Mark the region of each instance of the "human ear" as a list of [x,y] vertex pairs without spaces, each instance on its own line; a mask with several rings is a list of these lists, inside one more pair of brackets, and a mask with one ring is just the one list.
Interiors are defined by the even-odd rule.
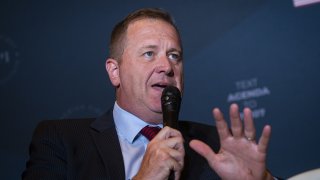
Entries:
[[108,72],[109,78],[110,80],[113,85],[113,86],[118,87],[120,84],[119,67],[118,61],[114,60],[116,59],[108,58],[106,61],[106,65],[105,63],[107,74]]

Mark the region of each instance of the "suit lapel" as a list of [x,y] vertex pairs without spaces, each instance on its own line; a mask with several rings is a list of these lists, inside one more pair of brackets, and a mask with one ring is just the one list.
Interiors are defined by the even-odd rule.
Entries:
[[109,110],[108,112],[96,120],[91,124],[91,134],[106,168],[106,171],[110,179],[121,179],[121,180],[125,179],[125,173],[123,159],[120,145],[115,127],[114,121],[113,119],[112,110]]

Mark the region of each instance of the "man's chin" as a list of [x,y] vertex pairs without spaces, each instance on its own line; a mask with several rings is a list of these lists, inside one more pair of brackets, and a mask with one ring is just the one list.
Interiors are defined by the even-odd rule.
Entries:
[[150,108],[153,112],[162,113],[161,98],[161,96],[158,97],[158,96],[154,98],[153,98],[149,105]]
[[162,110],[161,106],[159,107],[153,108],[152,111],[157,114],[162,115]]
[[151,109],[151,111],[160,116],[161,115],[162,117],[162,110],[161,105],[159,106],[153,106]]

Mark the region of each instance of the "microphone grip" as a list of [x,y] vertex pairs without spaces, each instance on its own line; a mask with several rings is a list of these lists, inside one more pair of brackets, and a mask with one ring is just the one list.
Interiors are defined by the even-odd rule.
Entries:
[[[178,127],[178,123],[177,118],[178,120],[177,113],[178,112],[172,111],[168,111],[165,113],[163,113],[164,121],[164,126],[168,126],[172,128],[177,129]],[[174,180],[175,178],[175,176],[174,171],[171,170],[169,175],[168,180]]]
[[[167,109],[165,110],[167,110],[164,114],[163,112],[164,122],[164,126],[168,126],[175,129],[178,129],[178,113],[175,111],[171,111]],[[171,170],[169,175],[168,180],[175,180],[175,176],[174,171]]]
[[178,113],[174,111],[168,111],[165,113],[163,113],[164,120],[163,124],[164,122],[164,126],[168,126],[175,129],[178,129],[178,120],[177,122],[178,117]]
[[[164,126],[168,126],[172,128],[177,129],[178,127],[178,123],[177,118],[178,120],[177,113],[174,111],[167,111],[167,112],[163,114],[164,118]],[[175,176],[174,171],[171,170],[169,175],[168,180],[174,180],[175,178]]]

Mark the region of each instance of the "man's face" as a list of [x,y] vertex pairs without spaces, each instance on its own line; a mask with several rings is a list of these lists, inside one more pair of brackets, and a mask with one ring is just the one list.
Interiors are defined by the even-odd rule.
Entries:
[[123,55],[119,64],[119,85],[117,89],[117,101],[121,107],[137,116],[145,121],[152,123],[158,123],[162,121],[161,96],[163,89],[168,85],[172,85],[177,87],[181,92],[183,87],[183,74],[182,51],[178,35],[175,29],[169,24],[161,20],[151,19],[144,19],[133,22],[128,26],[125,46]]

